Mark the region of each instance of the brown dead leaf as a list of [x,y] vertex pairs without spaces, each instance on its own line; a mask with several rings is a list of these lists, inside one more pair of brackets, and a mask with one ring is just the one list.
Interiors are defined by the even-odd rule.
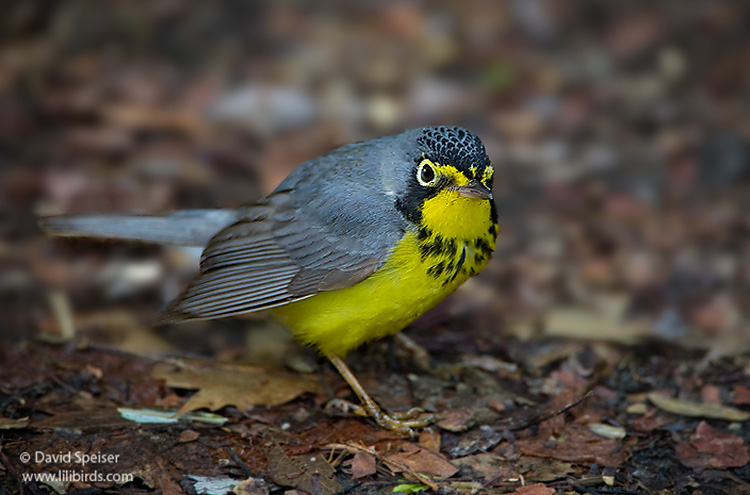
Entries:
[[708,418],[742,422],[750,419],[750,413],[734,408],[717,404],[698,403],[685,400],[672,398],[656,393],[650,393],[647,398],[658,408],[671,413],[683,416]]
[[[387,455],[383,458],[383,462],[395,473],[401,472],[414,475],[414,474],[440,478],[448,478],[456,473],[458,469],[443,456],[440,454],[427,449],[418,444],[408,443],[402,444],[402,451],[394,454]],[[420,477],[419,481],[425,481]]]
[[555,489],[548,487],[540,483],[536,483],[531,485],[527,485],[520,487],[514,492],[511,494],[522,495],[552,495],[555,493]]
[[183,492],[179,484],[175,483],[167,474],[162,474],[159,480],[159,484],[161,491],[164,495],[181,495]]
[[374,456],[366,452],[357,452],[352,459],[352,469],[351,473],[353,478],[357,479],[375,474],[376,470],[376,460]]
[[675,454],[679,461],[684,465],[700,471],[711,468],[718,469],[741,467],[747,464],[750,460],[747,448],[740,437],[731,434],[727,434],[713,428],[704,421],[700,421],[695,432],[688,441],[678,443],[675,447]]
[[292,487],[306,493],[319,493],[323,495],[331,495],[344,489],[335,478],[335,470],[322,455],[312,456],[301,456],[293,458],[288,457],[278,445],[274,445],[266,453],[268,461],[268,474],[277,485]]
[[544,482],[550,482],[567,476],[575,472],[572,463],[560,461],[553,459],[528,456],[522,456],[515,462],[516,471],[524,476],[527,481]]
[[506,479],[511,476],[514,470],[511,462],[496,455],[488,453],[480,453],[463,457],[456,461],[465,473],[468,468],[473,478],[479,477],[483,478],[486,482],[495,479],[500,476]]
[[533,456],[553,458],[561,461],[595,463],[605,466],[619,467],[628,457],[628,453],[622,449],[622,442],[618,439],[603,438],[582,425],[567,424],[561,434],[553,437],[547,428],[541,430],[537,436],[527,439],[519,439],[516,444],[522,453]]
[[200,437],[200,433],[194,430],[185,430],[180,434],[179,441],[181,443],[185,443],[190,442],[196,440]]
[[474,418],[471,410],[464,408],[457,408],[455,409],[451,409],[442,414],[440,420],[437,424],[439,428],[452,432],[461,432],[469,429],[474,423]]
[[441,438],[440,433],[433,428],[426,428],[420,432],[418,442],[419,444],[428,449],[435,452],[439,452],[441,449]]
[[214,411],[231,404],[239,409],[246,409],[256,405],[274,406],[286,403],[307,392],[319,393],[323,390],[316,376],[247,366],[207,363],[192,363],[187,366],[160,365],[155,367],[153,371],[154,376],[165,380],[169,386],[180,388],[199,389],[180,409],[179,414],[203,408]]

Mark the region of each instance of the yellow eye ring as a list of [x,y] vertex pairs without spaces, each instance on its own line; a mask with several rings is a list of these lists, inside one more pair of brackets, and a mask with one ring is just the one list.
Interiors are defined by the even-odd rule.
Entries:
[[420,162],[417,169],[416,178],[420,185],[425,186],[433,186],[437,181],[438,175],[431,161],[425,159]]

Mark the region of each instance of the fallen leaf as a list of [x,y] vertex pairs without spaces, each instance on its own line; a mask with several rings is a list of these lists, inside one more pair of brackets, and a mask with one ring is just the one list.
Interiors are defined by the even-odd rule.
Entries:
[[441,438],[440,433],[433,428],[426,428],[420,432],[418,442],[419,444],[428,449],[435,452],[439,452],[441,449]]
[[376,470],[376,460],[374,456],[366,452],[358,452],[353,456],[351,473],[353,478],[357,479],[375,474]]
[[628,454],[622,447],[622,442],[618,439],[604,438],[591,431],[585,426],[573,424],[567,424],[561,434],[553,437],[549,428],[540,429],[539,434],[532,438],[517,440],[516,445],[523,454],[556,459],[561,461],[595,463],[605,466],[619,466],[627,460]]
[[155,367],[153,373],[155,377],[164,379],[170,387],[193,389],[200,389],[180,408],[180,414],[202,408],[214,411],[231,404],[241,410],[258,405],[274,406],[286,403],[307,392],[314,393],[322,393],[322,387],[317,376],[247,366],[207,363],[200,362],[181,367],[162,365]]
[[179,441],[181,443],[185,443],[190,442],[196,440],[200,437],[200,433],[194,430],[185,430],[180,434]]
[[448,478],[456,473],[458,469],[444,457],[440,454],[427,449],[417,444],[407,443],[402,444],[402,451],[397,453],[388,455],[383,458],[383,462],[395,473],[403,472],[431,477],[444,478]]
[[266,453],[268,460],[268,474],[277,485],[292,487],[306,493],[318,493],[322,495],[331,495],[344,489],[335,478],[335,470],[322,455],[312,456],[301,456],[293,458],[288,457],[278,445],[274,445]]
[[539,483],[518,487],[515,492],[512,492],[512,494],[523,495],[551,495],[555,493],[555,489],[548,487],[543,484]]
[[449,410],[442,414],[440,421],[436,424],[440,428],[452,432],[460,432],[465,431],[475,424],[472,412],[468,409],[464,408],[458,408]]
[[463,471],[461,475],[467,475],[467,468],[472,478],[482,478],[486,482],[492,480],[505,473],[511,477],[513,470],[513,466],[511,462],[497,455],[486,453],[480,453],[464,457],[456,461]]
[[710,404],[700,403],[667,397],[657,393],[649,393],[648,398],[656,407],[670,413],[690,417],[700,417],[740,422],[747,421],[750,417],[750,413],[731,407],[718,404]]
[[528,456],[522,456],[516,461],[515,466],[517,472],[523,475],[526,479],[544,482],[551,482],[571,474],[575,472],[572,463],[560,461],[554,459]]
[[164,474],[160,477],[159,482],[160,488],[163,495],[181,495],[183,492],[179,484],[175,483],[168,475]]
[[743,443],[742,438],[734,435],[725,433],[713,428],[702,420],[698,425],[694,434],[690,437],[689,441],[681,442],[675,445],[675,454],[679,461],[686,466],[700,471],[711,468],[718,469],[734,468],[745,466],[750,460],[747,447]]

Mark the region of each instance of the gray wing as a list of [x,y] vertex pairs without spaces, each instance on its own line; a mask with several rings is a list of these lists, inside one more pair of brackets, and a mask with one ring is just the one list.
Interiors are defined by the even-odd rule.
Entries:
[[[352,175],[351,169],[360,163],[357,154],[350,151],[344,155],[339,151],[300,168],[271,195],[260,203],[241,209],[240,220],[222,231],[212,238],[202,256],[200,272],[194,281],[160,318],[160,322],[178,321],[192,319],[218,318],[266,309],[306,298],[321,292],[349,287],[365,279],[381,265],[391,248],[403,234],[402,220],[392,205],[392,201],[381,192],[382,187]],[[341,173],[341,164],[348,166],[348,171]]]

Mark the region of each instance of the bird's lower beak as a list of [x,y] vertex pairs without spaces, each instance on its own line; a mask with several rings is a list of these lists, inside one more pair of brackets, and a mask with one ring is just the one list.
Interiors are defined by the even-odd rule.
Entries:
[[482,182],[475,180],[465,185],[456,187],[455,190],[459,195],[466,198],[470,198],[486,200],[493,200],[493,195],[490,189],[485,186]]

